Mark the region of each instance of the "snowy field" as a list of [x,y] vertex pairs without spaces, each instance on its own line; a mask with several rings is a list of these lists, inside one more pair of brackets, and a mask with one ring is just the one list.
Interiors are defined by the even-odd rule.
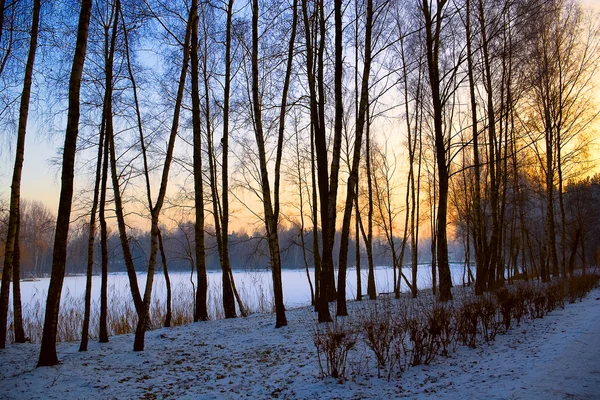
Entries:
[[[264,296],[271,302],[273,292],[271,271],[266,270],[233,270],[238,290],[251,309],[257,309],[260,298]],[[311,304],[311,292],[305,270],[282,269],[282,278],[285,305],[292,308]],[[50,278],[41,278],[37,281],[21,281],[21,295],[25,313],[29,312],[28,306],[35,303],[36,299],[46,299]],[[125,272],[108,274],[108,286],[110,290],[109,303],[113,298],[124,299],[132,303],[128,277]],[[169,273],[173,291],[189,294],[191,299],[197,277],[187,272],[178,271]],[[86,276],[67,276],[63,282],[62,299],[70,298],[84,299]],[[379,266],[375,268],[375,279],[378,292],[392,292],[394,279],[392,267]],[[209,298],[220,296],[221,286],[221,271],[210,270],[207,275],[209,286]],[[166,298],[166,286],[163,272],[159,271],[154,275],[153,298],[159,297],[163,302]],[[418,269],[417,281],[419,288],[431,288],[431,265],[421,264]],[[347,268],[347,291],[348,299],[354,299],[356,291],[357,281],[355,268]],[[451,263],[451,273],[453,284],[459,286],[462,282],[464,270],[463,264]],[[94,275],[92,281],[92,298],[95,302],[100,296],[100,276]],[[367,268],[361,270],[363,292],[365,294],[368,274]],[[138,286],[143,291],[146,280],[146,274],[137,274]],[[410,279],[411,267],[403,267],[403,273]],[[403,279],[401,285],[401,292],[409,291]],[[309,270],[314,286],[314,268]]]
[[[153,398],[236,399],[240,398],[339,399],[445,398],[456,399],[600,399],[600,289],[594,289],[581,303],[567,304],[565,309],[557,309],[542,319],[527,320],[506,334],[499,334],[491,344],[480,343],[475,350],[460,345],[449,357],[437,357],[431,365],[413,367],[390,380],[377,378],[376,368],[364,369],[365,361],[349,366],[349,380],[339,382],[331,378],[321,380],[311,333],[315,316],[308,307],[287,311],[289,327],[274,329],[274,316],[256,314],[246,318],[195,323],[188,326],[150,331],[146,336],[146,351],[137,353],[132,351],[133,335],[112,336],[108,344],[91,343],[88,353],[78,353],[78,343],[59,343],[58,348],[61,364],[55,367],[35,368],[40,346],[29,344],[14,344],[0,351],[0,398],[19,399],[114,399]],[[351,362],[362,359],[361,354],[351,354]],[[353,376],[362,367],[362,372]]]

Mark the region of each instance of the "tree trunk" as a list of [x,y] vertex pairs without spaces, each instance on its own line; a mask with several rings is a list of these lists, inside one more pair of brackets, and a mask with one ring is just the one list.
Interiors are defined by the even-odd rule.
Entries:
[[67,243],[72,202],[75,159],[80,111],[80,87],[87,46],[88,31],[92,8],[92,0],[82,0],[77,33],[77,39],[69,85],[69,93],[67,125],[63,150],[63,159],[61,189],[54,244],[52,271],[47,300],[41,347],[38,366],[49,366],[56,365],[58,361],[56,350],[56,340],[60,300],[64,277],[67,251]]
[[194,321],[204,321],[208,320],[207,298],[208,282],[206,268],[204,230],[204,195],[202,169],[202,149],[201,126],[200,115],[201,111],[199,89],[198,35],[198,0],[192,0],[192,16],[191,57],[192,109],[193,141],[193,160],[195,219],[194,229],[195,241],[195,252],[197,271],[197,292],[195,298],[195,306]]
[[183,46],[183,58],[172,122],[165,160],[163,167],[158,197],[156,202],[151,210],[151,244],[146,283],[144,293],[142,313],[138,313],[138,321],[135,334],[133,351],[144,351],[145,334],[149,321],[149,313],[151,301],[152,287],[154,276],[160,231],[158,226],[159,218],[166,195],[170,168],[179,126],[179,120],[188,68],[190,56],[190,41],[192,26],[192,13],[190,12],[187,23],[185,38]]
[[[223,305],[226,318],[232,318],[236,317],[233,285],[231,267],[229,258],[228,243],[229,210],[228,191],[229,191],[228,180],[229,117],[230,101],[231,67],[231,37],[234,0],[228,0],[226,33],[224,97],[223,116],[223,135],[221,140],[222,146],[222,194],[221,198],[222,202],[221,225],[221,254],[220,256],[223,273],[222,277],[223,297]],[[245,313],[241,303],[238,301],[241,314]]]
[[[20,222],[19,218],[21,177],[23,168],[25,141],[33,72],[39,27],[39,18],[41,5],[39,0],[35,0],[34,3],[28,56],[24,76],[19,113],[16,151],[11,188],[9,215],[9,220],[5,245],[3,272],[0,293],[0,349],[5,347],[7,332],[7,319],[10,294],[10,281],[13,274],[14,256],[15,243],[18,243],[17,233]],[[3,18],[4,10],[0,9]],[[0,24],[0,34],[2,28]]]
[[[329,239],[330,224],[329,213],[329,186],[328,159],[324,115],[323,55],[325,44],[325,22],[323,1],[319,0],[316,4],[319,22],[320,42],[318,48],[317,61],[314,65],[313,45],[311,37],[311,26],[309,20],[306,0],[302,2],[303,17],[305,30],[306,48],[307,70],[310,98],[311,128],[314,138],[314,146],[317,165],[318,187],[320,206],[322,239],[323,243],[323,252],[320,261],[320,267],[318,283],[317,302],[318,318],[319,322],[327,322],[331,321],[328,302],[334,290],[331,286],[333,282],[332,250]],[[317,68],[316,77],[313,65]]]
[[360,240],[359,226],[360,224],[360,215],[358,201],[358,192],[355,198],[355,229],[356,261],[356,278],[357,276],[356,299],[358,301],[362,301],[362,286],[361,263]]
[[448,257],[447,234],[447,208],[449,176],[446,158],[447,147],[443,126],[443,103],[440,91],[440,78],[438,61],[440,45],[440,37],[446,0],[438,0],[435,11],[436,15],[432,16],[432,7],[428,4],[428,0],[423,0],[422,9],[425,19],[427,62],[431,89],[434,123],[435,145],[436,160],[438,169],[438,183],[439,187],[438,200],[436,243],[437,263],[440,275],[439,290],[439,301],[447,301],[452,299],[451,289],[452,285]]
[[[99,342],[104,343],[108,342],[108,328],[107,324],[108,314],[108,231],[105,213],[106,207],[107,186],[109,162],[110,143],[110,139],[105,132],[105,139],[103,155],[102,177],[100,191],[99,215],[100,231],[101,259],[101,279],[100,302],[99,333]],[[108,120],[104,118],[105,123]],[[105,108],[107,104],[105,101]]]
[[[281,261],[278,236],[278,221],[273,209],[268,171],[263,129],[259,87],[259,71],[258,60],[259,56],[258,29],[259,11],[258,0],[253,0],[252,5],[252,107],[254,119],[254,131],[258,149],[265,224],[270,255],[274,295],[276,315],[276,328],[287,326],[283,296],[281,276]],[[293,38],[295,34],[295,25],[294,23],[288,61],[288,68],[284,85],[281,114],[285,116],[285,108],[293,50]],[[276,180],[278,183],[278,169],[281,159],[281,147],[283,143],[283,132],[284,120],[280,119],[280,132],[278,140],[278,150],[276,166]],[[278,192],[275,188],[275,208],[278,209]]]
[[21,277],[20,258],[20,232],[21,224],[19,215],[18,217],[19,223],[17,224],[13,254],[13,308],[14,330],[15,343],[25,343],[26,339],[23,324],[20,282]]
[[165,280],[167,293],[166,306],[166,314],[164,323],[164,327],[170,327],[172,318],[172,294],[171,283],[169,275],[167,261],[163,242],[162,233],[159,228],[158,235],[158,239],[159,249],[161,257],[161,261]]
[[[142,312],[143,306],[143,302],[137,281],[137,277],[127,233],[119,181],[119,175],[117,171],[117,164],[112,113],[113,69],[115,48],[115,44],[117,33],[118,19],[117,15],[121,13],[121,8],[120,1],[115,1],[115,18],[108,57],[106,72],[106,89],[107,91],[105,101],[107,105],[106,116],[105,114],[107,130],[106,134],[109,145],[109,150],[111,169],[111,175],[114,197],[114,203],[120,240],[133,300],[136,311],[138,315]],[[138,98],[134,89],[134,100]],[[127,51],[128,65],[129,63],[129,51]],[[138,114],[138,125],[140,124]],[[121,14],[122,19],[124,23],[123,15]],[[136,104],[136,109],[138,108],[138,104]],[[141,125],[137,128],[141,129]]]
[[97,212],[100,188],[100,183],[102,179],[102,165],[103,155],[107,152],[103,152],[105,145],[105,121],[103,117],[99,134],[99,140],[97,157],[96,172],[93,196],[92,207],[90,214],[88,237],[86,280],[85,303],[81,340],[80,344],[79,351],[87,351],[89,339],[89,328],[91,313],[91,301],[92,281],[94,258],[94,248],[96,229],[96,216]]
[[[352,165],[347,184],[347,191],[343,218],[339,257],[338,285],[337,302],[337,315],[342,316],[348,315],[346,303],[346,280],[348,249],[350,229],[350,225],[354,200],[357,195],[358,187],[358,171],[360,163],[360,157],[362,146],[362,137],[365,125],[367,110],[369,106],[369,96],[368,96],[371,61],[371,42],[373,19],[373,7],[372,0],[367,0],[366,13],[365,36],[365,48],[360,104],[358,108]],[[342,27],[341,10],[337,16],[338,5],[336,8],[336,44],[339,36],[338,50],[341,54]],[[336,110],[336,123],[340,123],[339,129],[341,130],[341,122],[343,108],[341,101],[341,71],[335,75],[339,78],[339,83],[336,79],[336,90],[338,83],[340,87],[338,95],[340,96],[339,110]],[[340,69],[342,55],[339,55]],[[341,121],[337,121],[339,111]],[[336,108],[338,103],[336,98]]]
[[311,206],[313,227],[312,228],[313,250],[313,260],[315,272],[315,311],[318,311],[321,282],[321,262],[319,241],[318,228],[318,208],[316,172],[314,148],[314,130],[311,125],[311,179],[312,189],[311,194],[312,208]]
[[367,249],[368,267],[368,272],[367,291],[370,300],[375,300],[377,296],[375,280],[373,253],[373,203],[373,190],[372,181],[371,158],[370,131],[369,111],[367,107],[366,116],[367,120],[366,125],[366,171],[367,177],[368,199],[367,231],[367,235],[365,241]]

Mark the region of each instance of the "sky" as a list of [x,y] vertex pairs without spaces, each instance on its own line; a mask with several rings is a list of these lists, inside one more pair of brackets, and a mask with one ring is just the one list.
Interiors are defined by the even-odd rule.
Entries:
[[[63,136],[59,133],[50,136],[46,128],[36,123],[35,118],[30,118],[26,139],[24,166],[21,185],[21,194],[24,199],[42,201],[53,213],[57,214],[60,189],[60,167],[52,164],[52,160],[56,158],[62,146]],[[10,186],[14,161],[14,145],[10,141],[14,142],[16,135],[12,134],[9,140],[5,138],[1,143],[0,156],[0,198],[7,199],[10,194]],[[583,4],[600,12],[600,0],[582,0]],[[76,174],[76,182],[82,185],[82,176]],[[599,160],[600,156],[597,150],[591,157]],[[232,220],[232,227],[236,229],[236,221]],[[63,132],[59,127],[55,127],[56,132]],[[600,167],[596,166],[595,172],[600,172]],[[600,93],[598,103],[600,104]]]

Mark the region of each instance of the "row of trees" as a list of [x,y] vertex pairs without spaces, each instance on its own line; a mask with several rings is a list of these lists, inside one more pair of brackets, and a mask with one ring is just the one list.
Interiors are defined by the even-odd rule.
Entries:
[[[11,110],[11,92],[20,103],[0,308],[0,343],[4,347],[10,283],[14,271],[25,133],[40,22],[49,28],[43,47],[51,48],[62,40],[73,56],[69,74],[58,50],[35,69],[49,78],[40,82],[39,94],[53,95],[70,75],[66,103],[67,126],[62,154],[61,194],[54,238],[52,272],[39,366],[58,363],[55,346],[58,310],[66,263],[70,221],[75,217],[87,219],[87,296],[81,350],[87,349],[95,241],[100,239],[101,293],[100,341],[109,341],[106,329],[109,220],[116,226],[138,318],[134,350],[143,350],[154,274],[158,262],[167,273],[168,261],[164,247],[164,225],[177,213],[194,224],[192,258],[197,276],[195,320],[207,320],[207,232],[214,233],[222,274],[223,312],[228,319],[246,313],[236,289],[230,253],[232,203],[242,206],[264,233],[273,280],[276,327],[287,325],[281,281],[283,224],[297,226],[305,264],[315,268],[315,306],[320,322],[331,321],[329,301],[337,300],[337,315],[346,315],[346,278],[351,235],[365,246],[368,273],[367,290],[370,299],[376,299],[374,244],[378,237],[386,239],[394,271],[394,292],[399,297],[402,279],[417,297],[417,267],[420,238],[430,236],[431,267],[434,292],[442,302],[452,299],[448,246],[449,233],[464,239],[465,261],[475,260],[475,290],[478,295],[503,283],[507,272],[540,276],[544,280],[573,271],[577,250],[583,252],[590,235],[582,231],[568,232],[572,215],[566,182],[585,174],[598,110],[594,102],[594,80],[600,55],[598,19],[571,0],[401,0],[185,1],[168,3],[150,1],[82,0],[76,29],[70,26],[77,17],[68,2],[47,4],[22,0],[0,5],[3,60],[26,75],[16,91],[3,91],[4,110]],[[130,226],[134,213],[149,223],[146,285],[143,293],[137,284]],[[79,153],[78,165],[89,168],[91,181],[74,200],[75,153]],[[19,64],[12,48],[22,46],[23,26],[29,37],[28,62]],[[50,26],[61,16],[76,37]],[[361,291],[360,246],[354,246],[357,275]],[[409,254],[412,268],[410,280],[401,268]],[[5,83],[15,75],[0,71]],[[6,127],[12,114],[0,114]]]

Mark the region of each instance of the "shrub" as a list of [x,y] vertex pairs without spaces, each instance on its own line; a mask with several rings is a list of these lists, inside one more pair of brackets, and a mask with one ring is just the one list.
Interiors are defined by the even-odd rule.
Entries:
[[[502,287],[495,291],[495,294],[504,327],[506,332],[510,329],[512,321],[512,316],[516,313],[514,311],[517,307],[517,295],[505,287]],[[519,320],[520,322],[520,315]]]
[[561,279],[560,281],[556,281],[548,285],[546,288],[547,310],[548,312],[560,307],[564,310],[565,302],[565,295],[566,297],[565,288],[565,284]]
[[456,312],[456,330],[458,337],[463,345],[467,345],[475,349],[476,345],[478,326],[478,316],[480,312],[480,303],[475,299],[467,299]]
[[485,341],[488,342],[495,339],[496,334],[500,323],[498,317],[498,306],[495,300],[495,298],[490,295],[483,295],[479,300],[480,305],[479,308],[479,318],[481,322],[483,332]]
[[349,351],[355,347],[357,339],[356,331],[346,326],[342,319],[336,318],[333,322],[327,323],[317,324],[313,332],[313,342],[316,347],[319,367],[322,376],[330,376],[334,378],[341,378],[345,377],[345,373]]
[[393,330],[390,319],[385,317],[363,322],[362,329],[367,346],[371,349],[375,356],[377,363],[378,377],[381,377],[381,370],[384,370],[388,366],[390,359],[390,354],[394,331]]
[[455,343],[454,337],[455,327],[454,309],[449,306],[442,303],[435,303],[432,308],[429,314],[428,319],[429,333],[433,341],[438,343],[437,347],[441,349],[441,354],[447,356],[451,349],[452,344]]

